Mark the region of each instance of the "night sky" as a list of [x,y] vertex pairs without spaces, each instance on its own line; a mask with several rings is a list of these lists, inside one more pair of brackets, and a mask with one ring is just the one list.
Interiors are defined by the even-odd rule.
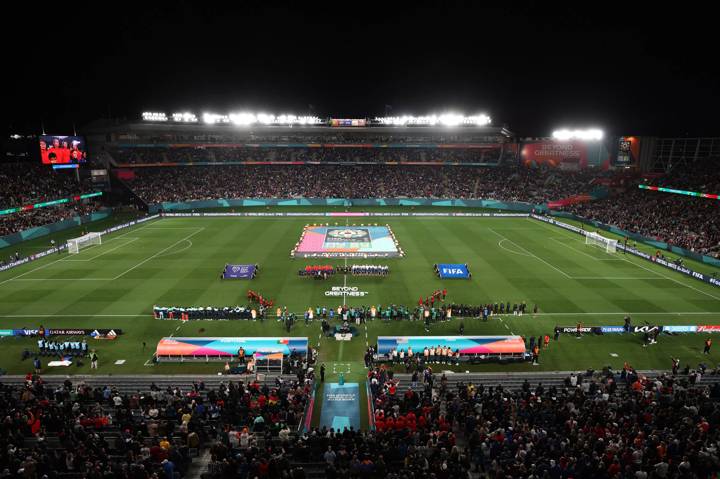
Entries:
[[714,15],[700,10],[709,4],[667,7],[658,4],[644,8],[605,2],[578,2],[550,7],[539,4],[481,7],[474,2],[424,2],[398,3],[388,0],[380,3],[342,2],[310,7],[299,1],[292,8],[273,3],[175,2],[162,7],[149,0],[141,4],[96,2],[68,10],[44,10],[30,1],[4,5],[4,94],[1,127],[9,132],[38,133],[42,120],[48,132],[63,133],[102,117],[136,118],[143,110],[225,113],[244,109],[274,113],[290,113],[349,118],[391,114],[424,114],[451,110],[469,114],[487,112],[497,125],[505,124],[523,136],[545,136],[558,126],[600,126],[608,133],[671,136],[720,135],[715,117],[720,106]]

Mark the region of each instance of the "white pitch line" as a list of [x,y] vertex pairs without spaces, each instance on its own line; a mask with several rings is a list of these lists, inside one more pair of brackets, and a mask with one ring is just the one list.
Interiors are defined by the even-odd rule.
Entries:
[[[623,257],[624,258],[619,258],[644,270],[652,273],[656,275],[664,278],[682,286],[695,290],[695,291],[718,300],[720,300],[720,297],[714,295],[688,284],[686,284],[668,276],[661,273],[648,268],[642,265]],[[542,226],[552,229],[554,231],[563,231],[572,234],[574,234],[557,226],[552,226],[541,221],[534,220]]]
[[553,269],[559,272],[567,278],[572,280],[572,277],[566,273],[550,263],[537,256],[521,246],[497,232],[491,228],[487,229],[492,232],[498,236],[508,241],[538,260],[549,266]]
[[115,247],[108,250],[97,255],[87,259],[75,259],[65,258],[64,261],[69,262],[88,262],[96,259],[106,254],[116,250],[129,244],[139,239],[138,237],[134,237],[127,242]]
[[[51,265],[59,262],[64,260],[66,258],[61,258],[46,264],[38,267],[26,272],[16,276],[0,282],[0,286],[6,283],[22,277],[33,272],[47,267]],[[132,228],[132,230],[126,233],[112,237],[115,239],[126,236],[148,227],[155,223],[152,219],[148,225],[142,226],[138,228]]]
[[163,257],[167,257],[172,256],[185,251],[193,246],[193,245],[192,241],[188,239],[189,240],[184,240],[189,244],[183,248],[179,249],[180,250],[170,252],[170,253],[159,255],[158,258]]
[[622,258],[623,260],[640,268],[644,270],[652,273],[662,277],[678,284],[694,290],[700,293],[717,300],[720,300],[720,297],[714,295],[688,284],[686,284],[666,275],[648,268],[626,258]]
[[665,281],[665,278],[655,277],[579,277],[575,276],[571,279],[578,280],[656,280]]
[[502,239],[497,243],[499,247],[505,250],[514,254],[521,255],[521,256],[532,257],[526,253],[515,251],[511,249],[507,248],[502,245],[503,242],[508,241],[507,239]]
[[549,238],[553,241],[554,241],[559,244],[568,249],[570,249],[576,252],[592,259],[596,261],[599,261],[600,259],[594,256],[565,244],[565,243],[554,238]]
[[19,278],[21,279],[16,279],[16,281],[110,281],[114,278]]
[[179,243],[186,240],[195,235],[199,233],[205,229],[205,227],[201,227],[191,234],[177,241],[171,245],[156,253],[149,257],[127,270],[113,278],[113,280],[117,280],[126,274],[141,266],[147,262],[153,259],[164,252],[170,249]]

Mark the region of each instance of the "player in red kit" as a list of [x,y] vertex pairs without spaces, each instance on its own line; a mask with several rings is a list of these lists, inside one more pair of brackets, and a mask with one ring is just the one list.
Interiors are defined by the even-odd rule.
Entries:
[[63,140],[62,143],[60,150],[58,155],[60,160],[60,163],[69,163],[70,161],[70,149],[67,140]]
[[49,163],[48,152],[47,144],[44,139],[43,141],[41,138],[40,143],[40,151],[42,163]]
[[81,162],[85,160],[85,155],[83,151],[79,149],[80,141],[76,140],[72,140],[72,148],[70,151],[70,160],[75,163]]

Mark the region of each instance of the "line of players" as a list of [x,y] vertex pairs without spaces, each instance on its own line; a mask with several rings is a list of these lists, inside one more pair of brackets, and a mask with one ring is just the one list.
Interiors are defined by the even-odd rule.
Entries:
[[356,276],[387,276],[389,273],[389,266],[381,265],[354,265],[347,266],[317,265],[309,265],[298,271],[298,276],[312,277],[324,279],[335,274],[350,274]]
[[73,355],[85,355],[88,351],[88,345],[86,340],[78,341],[56,341],[44,339],[39,339],[37,342],[38,348],[41,354],[62,355],[70,354]]

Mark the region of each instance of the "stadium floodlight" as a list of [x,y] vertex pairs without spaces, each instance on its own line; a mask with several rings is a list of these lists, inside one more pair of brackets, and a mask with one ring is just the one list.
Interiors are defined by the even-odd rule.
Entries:
[[262,113],[258,113],[260,114],[257,114],[257,122],[264,125],[271,125],[275,123],[275,117],[272,115]]
[[408,115],[389,117],[376,117],[375,121],[384,125],[403,126],[407,125],[418,126],[432,126],[436,125],[455,126],[461,125],[466,126],[484,126],[490,124],[491,120],[489,116],[485,114],[480,114],[472,116],[467,116],[451,113],[447,113],[440,115],[412,116]]
[[252,124],[256,122],[256,118],[254,114],[250,113],[242,112],[244,113],[233,113],[229,114],[230,120],[233,124],[243,126]]
[[562,141],[574,140],[591,141],[599,141],[605,136],[602,130],[594,128],[589,129],[562,129],[554,131],[552,135],[554,139]]
[[144,121],[159,121],[163,122],[168,121],[167,115],[165,113],[159,112],[143,112],[142,117]]
[[178,122],[194,123],[198,121],[197,117],[192,113],[188,112],[184,112],[180,113],[173,113],[172,115],[173,121]]
[[203,122],[207,124],[225,123],[229,123],[231,121],[227,115],[222,115],[211,113],[203,113]]
[[464,122],[464,117],[461,115],[448,113],[440,116],[439,121],[442,124],[446,126],[455,126],[459,125]]

